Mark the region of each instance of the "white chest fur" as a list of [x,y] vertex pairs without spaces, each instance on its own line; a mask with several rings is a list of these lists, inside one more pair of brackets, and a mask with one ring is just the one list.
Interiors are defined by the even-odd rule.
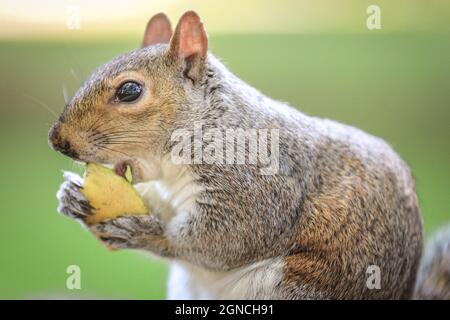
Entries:
[[135,187],[148,206],[164,223],[168,224],[173,220],[179,219],[178,215],[183,215],[191,212],[196,199],[202,188],[194,182],[194,177],[188,172],[184,166],[180,165],[173,165],[171,162],[167,161],[161,165],[161,179],[138,184]]
[[200,268],[188,263],[174,261],[171,265],[168,287],[168,299],[268,299],[276,296],[276,287],[283,277],[283,263],[281,258],[274,258],[261,261],[247,266],[224,272],[218,272],[210,271]]

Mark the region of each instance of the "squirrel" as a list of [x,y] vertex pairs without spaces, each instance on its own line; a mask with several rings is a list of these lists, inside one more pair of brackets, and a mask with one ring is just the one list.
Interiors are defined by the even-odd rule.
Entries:
[[[348,125],[306,115],[286,104],[270,99],[232,74],[208,49],[207,33],[197,13],[189,10],[180,18],[174,31],[165,13],[154,15],[147,24],[141,48],[117,57],[96,70],[73,96],[49,132],[49,144],[54,149],[80,162],[95,162],[114,166],[117,172],[126,165],[131,167],[133,182],[149,209],[150,215],[124,216],[85,226],[110,248],[142,250],[167,259],[170,263],[168,299],[377,299],[450,298],[449,268],[450,229],[439,236],[437,255],[430,251],[421,266],[423,226],[413,179],[409,168],[385,141]],[[229,129],[277,130],[279,136],[271,135],[266,142],[277,143],[277,164],[273,173],[262,173],[263,163],[234,163],[195,161],[194,151],[207,148],[211,143],[191,136],[187,140],[194,143],[194,148],[187,149],[187,162],[175,163],[173,155],[177,144],[172,137],[179,129],[191,132],[194,124],[224,132]],[[66,173],[58,194],[59,212],[83,223],[93,209],[81,193],[83,178],[73,173]],[[235,152],[246,159],[254,147],[246,146]],[[378,276],[375,287],[369,284],[371,276]],[[436,270],[434,262],[442,266]]]

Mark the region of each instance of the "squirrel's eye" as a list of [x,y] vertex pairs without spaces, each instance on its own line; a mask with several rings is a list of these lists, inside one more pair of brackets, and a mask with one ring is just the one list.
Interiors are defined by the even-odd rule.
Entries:
[[130,102],[134,101],[139,98],[142,92],[142,87],[139,83],[133,82],[124,82],[119,88],[116,93],[116,100],[122,102]]

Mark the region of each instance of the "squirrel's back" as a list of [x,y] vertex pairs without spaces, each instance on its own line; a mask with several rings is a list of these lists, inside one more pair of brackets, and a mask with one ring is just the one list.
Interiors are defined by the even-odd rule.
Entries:
[[[287,260],[287,278],[292,290],[301,283],[302,290],[309,287],[320,292],[326,292],[329,298],[377,298],[402,299],[411,297],[421,254],[422,238],[422,222],[413,180],[408,167],[386,143],[357,129],[330,121],[317,119],[316,132],[318,132],[310,153],[311,171],[307,176],[306,188],[307,192],[301,205],[302,211],[298,221],[297,246]],[[372,275],[378,278],[379,283],[373,287],[369,282]],[[305,149],[300,147],[297,153],[304,153]]]
[[[218,83],[207,97],[211,103],[200,111],[210,126],[223,129],[233,127],[279,129],[279,170],[276,174],[261,177],[256,169],[249,166],[212,166],[192,165],[191,170],[209,186],[218,185],[227,190],[240,190],[239,194],[230,193],[228,198],[223,199],[233,213],[240,212],[239,219],[248,220],[255,230],[261,227],[261,235],[253,237],[252,245],[241,249],[244,254],[241,266],[256,260],[252,255],[256,252],[262,258],[268,258],[278,255],[282,257],[284,298],[310,298],[315,297],[356,299],[361,298],[411,298],[421,254],[422,238],[422,223],[413,179],[408,167],[387,143],[358,129],[333,121],[308,116],[280,102],[272,100],[241,81],[229,72],[213,57],[209,56],[209,69],[216,74],[209,81]],[[379,289],[370,287],[367,282],[373,270],[379,271]],[[270,229],[264,231],[263,224],[270,220]],[[246,211],[239,208],[239,203],[246,203]],[[257,248],[258,244],[271,243],[263,248]],[[207,197],[199,201],[208,201]]]

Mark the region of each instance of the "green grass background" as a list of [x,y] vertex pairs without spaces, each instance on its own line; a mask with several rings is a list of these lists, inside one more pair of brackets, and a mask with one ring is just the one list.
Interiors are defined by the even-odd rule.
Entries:
[[[68,39],[64,41],[0,41],[0,298],[91,297],[132,298],[164,298],[167,273],[166,263],[132,252],[109,252],[75,222],[57,214],[55,194],[62,180],[61,170],[75,168],[70,160],[49,149],[47,145],[47,131],[64,104],[62,89],[65,85],[70,96],[92,69],[120,53],[133,49],[140,39],[129,39],[75,42]],[[449,165],[450,73],[450,39],[449,35],[368,32],[359,34],[250,35],[211,36],[210,48],[238,75],[270,96],[286,101],[308,114],[335,119],[359,127],[388,141],[412,167],[416,180],[427,236],[439,226],[450,220],[449,195],[450,169]],[[81,266],[82,290],[66,290],[66,267],[72,264]]]

